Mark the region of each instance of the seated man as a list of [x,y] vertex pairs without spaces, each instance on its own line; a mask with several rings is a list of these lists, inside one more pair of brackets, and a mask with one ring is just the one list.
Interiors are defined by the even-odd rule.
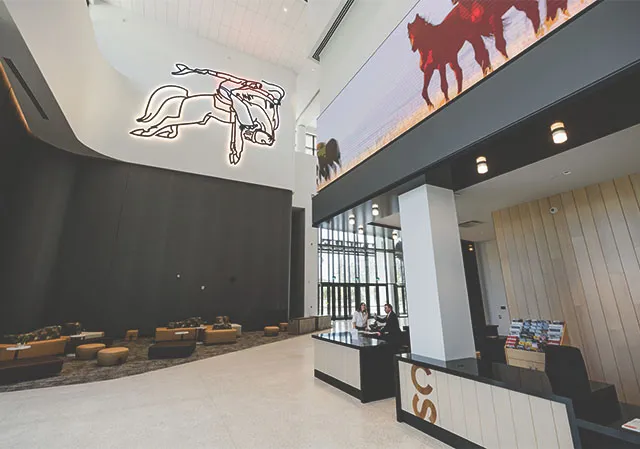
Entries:
[[377,333],[378,336],[385,337],[391,337],[391,338],[399,336],[401,332],[397,315],[393,311],[393,309],[391,305],[387,303],[384,308],[386,315],[385,317],[376,316],[375,319],[378,322],[385,323],[385,326],[380,329]]

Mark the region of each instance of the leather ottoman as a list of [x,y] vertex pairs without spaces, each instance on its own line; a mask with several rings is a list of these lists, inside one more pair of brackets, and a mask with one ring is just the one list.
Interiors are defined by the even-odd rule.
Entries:
[[280,328],[277,326],[266,326],[264,329],[264,336],[278,336]]
[[237,339],[237,334],[236,330],[232,328],[233,329],[206,330],[204,336],[204,344],[206,345],[226,343],[235,343]]
[[61,372],[63,364],[62,358],[51,356],[45,356],[26,359],[21,359],[4,362],[0,362],[0,384],[7,384],[30,380],[40,379],[57,375]]
[[182,358],[189,357],[195,350],[196,346],[196,342],[192,340],[188,341],[175,341],[161,342],[153,344],[149,347],[148,354],[148,359],[159,359]]
[[126,362],[129,354],[129,349],[124,347],[113,347],[104,349],[98,352],[97,357],[97,364],[100,366],[111,366],[120,365]]
[[79,360],[90,360],[96,357],[98,352],[106,348],[106,345],[101,343],[96,343],[92,344],[85,344],[81,345],[76,348],[76,358]]

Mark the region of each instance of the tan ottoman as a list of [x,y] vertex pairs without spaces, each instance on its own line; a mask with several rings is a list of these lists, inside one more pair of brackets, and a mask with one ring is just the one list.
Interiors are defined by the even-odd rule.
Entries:
[[133,340],[137,340],[139,335],[139,330],[137,329],[133,329],[135,330],[128,330],[126,331],[125,340],[131,341]]
[[96,343],[94,344],[87,344],[81,345],[76,348],[76,358],[80,360],[90,360],[96,357],[96,354],[101,350],[106,348],[105,344]]
[[124,347],[113,347],[109,348],[100,350],[97,354],[97,364],[100,366],[111,366],[120,365],[126,362],[129,354],[129,349]]
[[237,338],[237,334],[236,329],[230,329],[206,330],[204,336],[204,344],[206,345],[226,343],[235,343]]
[[281,322],[283,323],[279,323],[279,330],[282,332],[287,332],[288,328],[288,322]]
[[278,336],[280,327],[276,326],[266,326],[264,329],[264,336]]
[[237,334],[238,337],[242,336],[242,326],[239,324],[233,324],[233,323],[231,324],[232,328],[236,330]]

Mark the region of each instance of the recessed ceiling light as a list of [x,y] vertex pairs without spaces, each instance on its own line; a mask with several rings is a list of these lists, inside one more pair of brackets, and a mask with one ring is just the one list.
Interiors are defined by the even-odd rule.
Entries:
[[555,122],[550,126],[553,142],[556,144],[560,144],[564,143],[568,140],[568,136],[563,122]]
[[288,8],[286,7],[283,8],[283,9],[285,13],[288,12]]
[[564,175],[570,175],[572,172],[570,170],[566,170],[561,173]]
[[481,156],[476,159],[477,168],[477,172],[480,174],[484,174],[488,172],[488,167],[486,157],[482,156]]

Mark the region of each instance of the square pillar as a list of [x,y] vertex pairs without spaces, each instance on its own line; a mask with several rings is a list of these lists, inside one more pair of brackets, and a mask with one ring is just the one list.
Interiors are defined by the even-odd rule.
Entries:
[[399,196],[399,200],[408,309],[412,352],[418,355],[443,360],[475,357],[475,349],[457,218],[453,191],[429,185],[424,185]]

